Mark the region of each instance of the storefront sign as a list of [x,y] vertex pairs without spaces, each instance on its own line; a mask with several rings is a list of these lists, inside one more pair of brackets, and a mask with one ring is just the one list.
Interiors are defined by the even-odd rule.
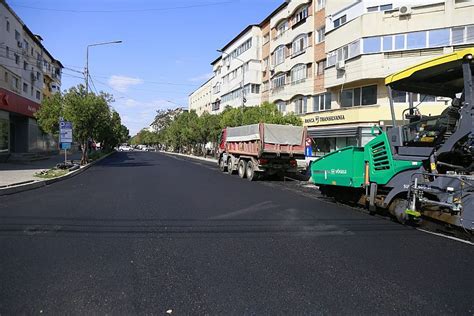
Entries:
[[316,124],[328,122],[337,122],[344,121],[345,119],[344,113],[340,115],[321,116],[317,116],[310,118],[306,118],[305,120],[305,124]]
[[40,104],[2,88],[0,88],[0,110],[6,110],[6,111],[25,115],[30,117],[34,117],[34,115],[38,110],[40,108]]

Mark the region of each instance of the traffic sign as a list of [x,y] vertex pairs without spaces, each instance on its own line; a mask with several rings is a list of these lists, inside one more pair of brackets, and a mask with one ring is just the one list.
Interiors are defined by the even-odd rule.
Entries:
[[71,149],[71,143],[69,142],[63,142],[65,143],[60,143],[60,149],[63,150]]
[[60,140],[59,138],[60,143],[72,143],[73,139],[73,134],[72,123],[70,122],[64,121],[60,121]]

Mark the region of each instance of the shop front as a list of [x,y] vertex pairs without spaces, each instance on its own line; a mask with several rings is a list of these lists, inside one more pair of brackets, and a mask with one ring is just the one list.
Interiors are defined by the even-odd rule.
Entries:
[[39,108],[40,104],[23,97],[4,89],[0,88],[0,161],[6,160],[11,153],[19,153],[49,152],[57,150],[57,142],[52,136],[42,132],[38,125],[34,115]]

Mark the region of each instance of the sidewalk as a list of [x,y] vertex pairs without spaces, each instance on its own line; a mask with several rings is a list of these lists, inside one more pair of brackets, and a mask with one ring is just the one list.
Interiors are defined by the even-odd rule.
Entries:
[[[37,172],[54,167],[57,163],[64,162],[64,154],[62,153],[57,155],[51,156],[49,159],[29,162],[14,162],[0,163],[0,187],[12,185],[17,183],[26,182],[37,180],[42,180],[39,178],[34,176]],[[68,161],[72,160],[79,161],[81,157],[81,153],[75,153],[68,156]]]

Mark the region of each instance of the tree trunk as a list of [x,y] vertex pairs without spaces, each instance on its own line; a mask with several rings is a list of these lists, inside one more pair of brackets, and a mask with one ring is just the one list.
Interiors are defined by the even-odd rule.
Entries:
[[82,153],[81,160],[80,164],[83,165],[87,164],[88,157],[87,152],[88,154],[88,144],[87,140],[82,142]]

